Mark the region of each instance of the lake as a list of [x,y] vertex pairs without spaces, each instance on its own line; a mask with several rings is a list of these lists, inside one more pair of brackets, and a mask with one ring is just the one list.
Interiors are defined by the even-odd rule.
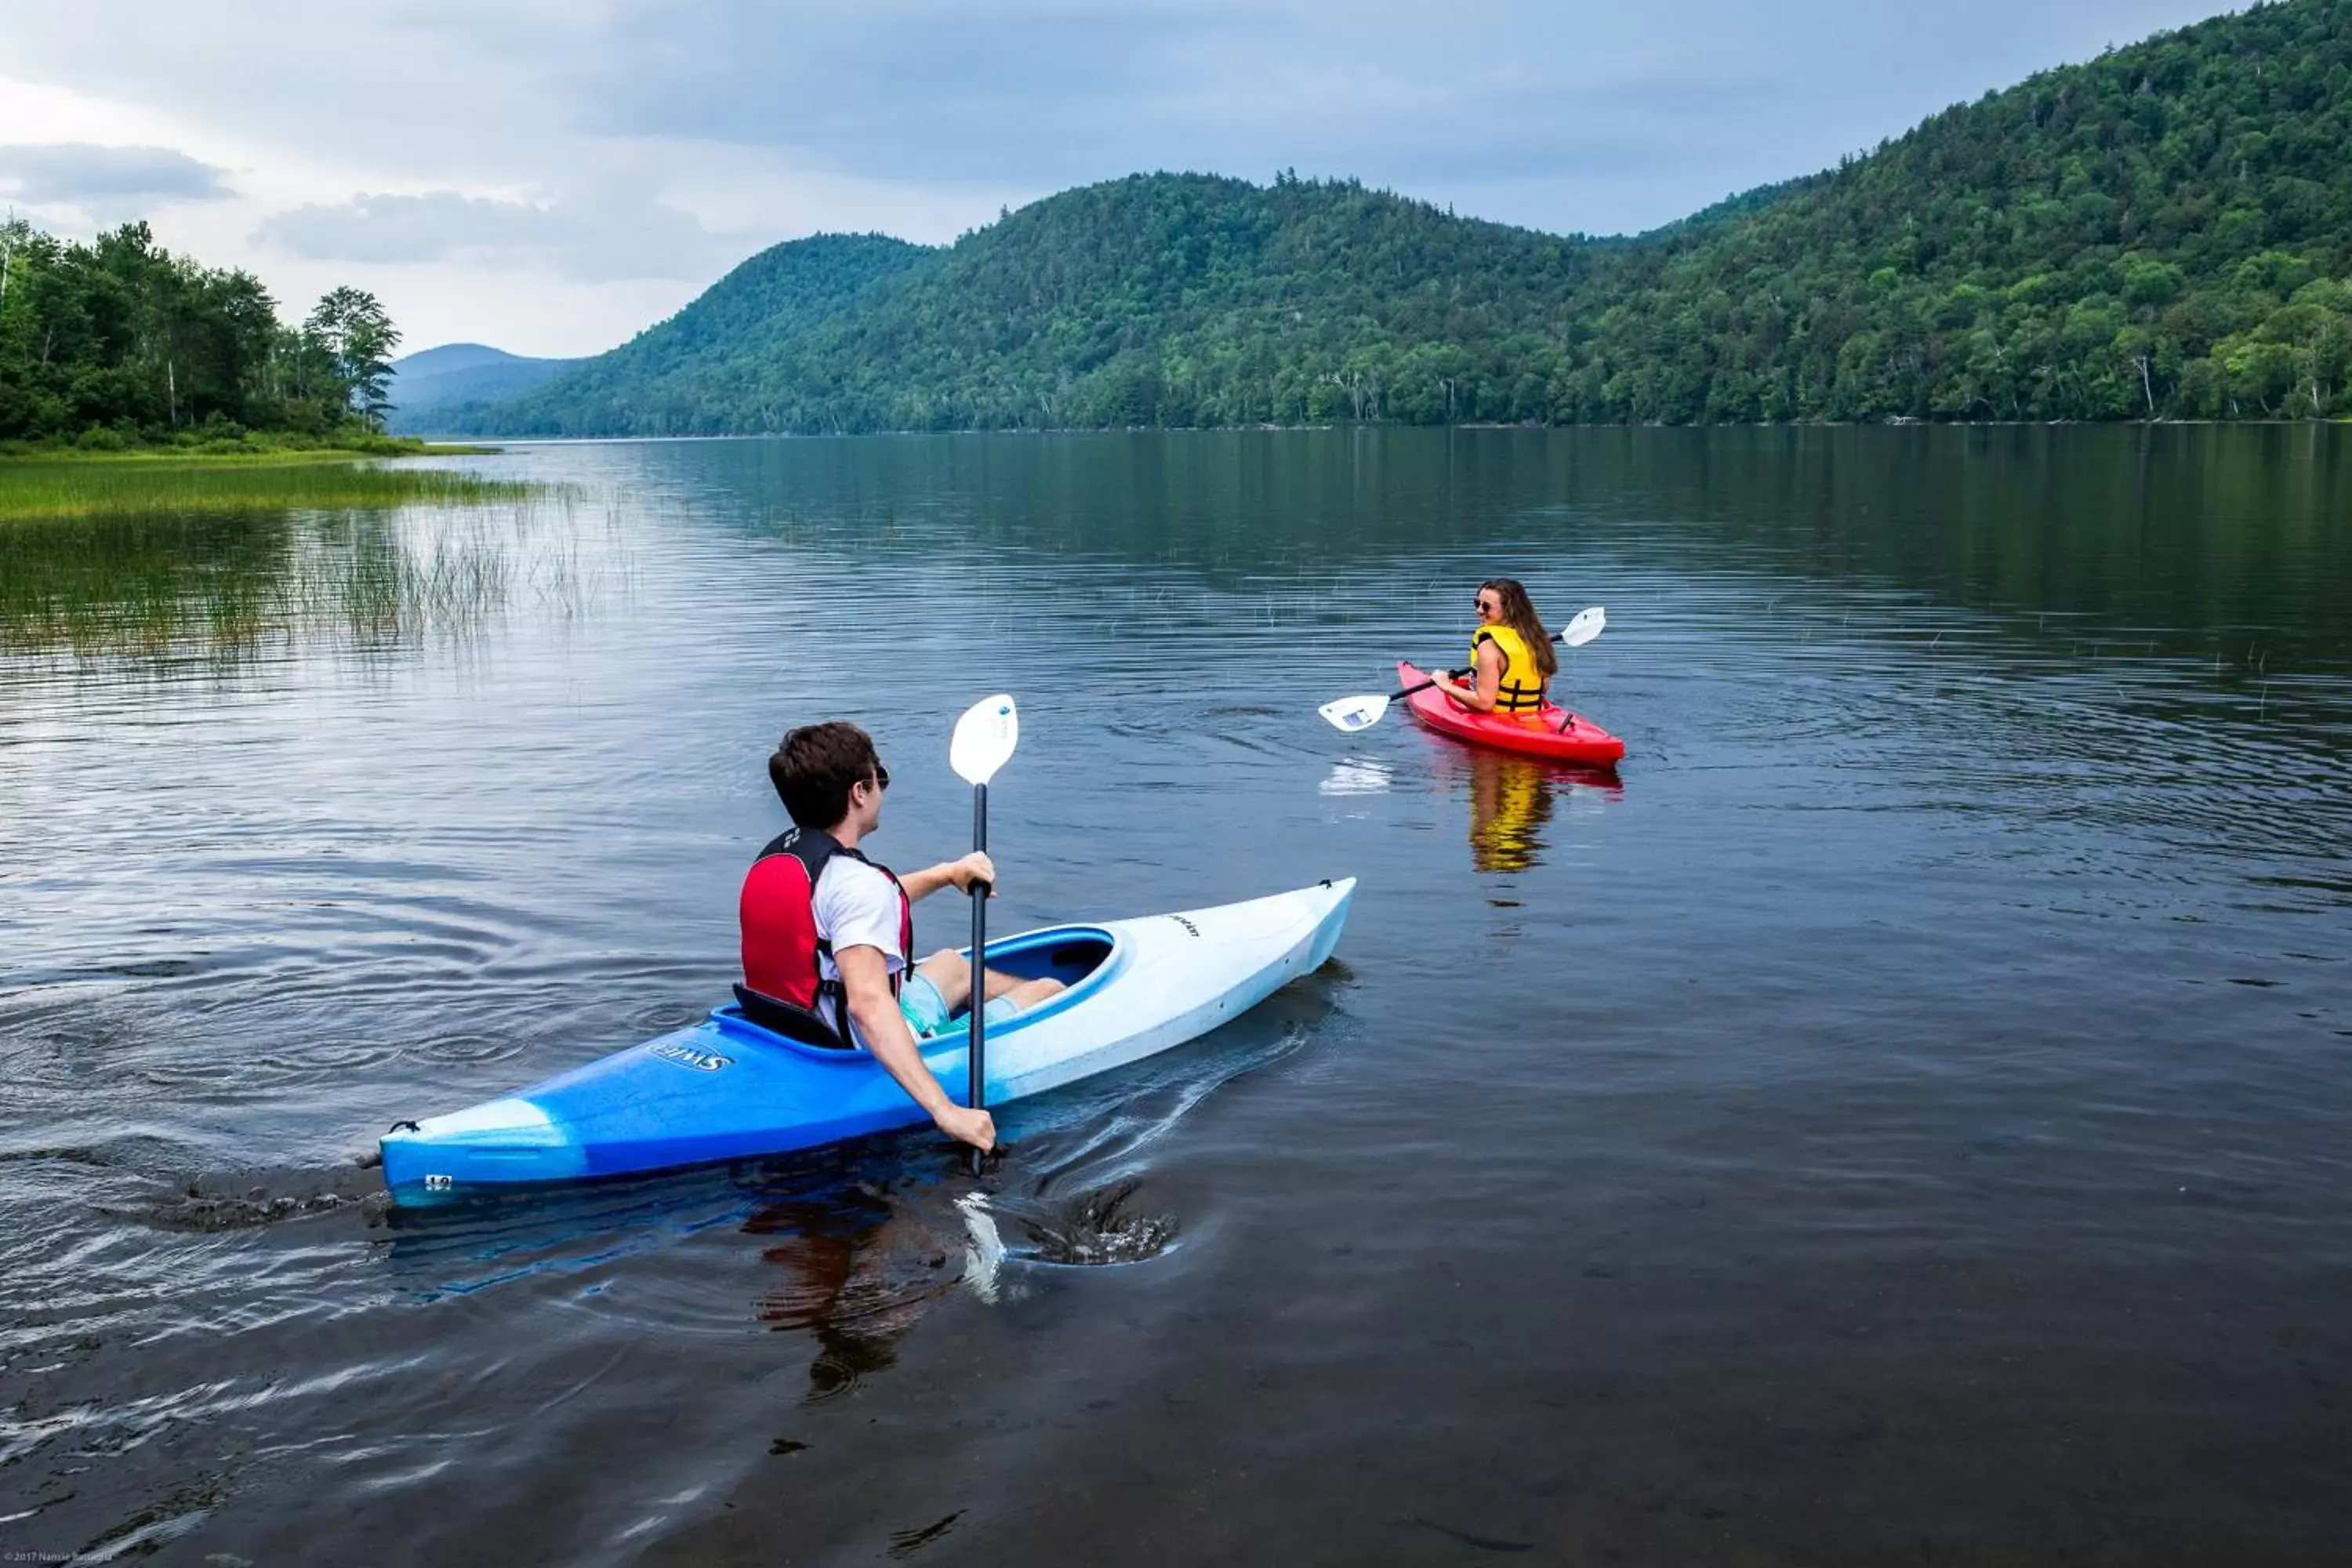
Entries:
[[[22,531],[1,543],[0,1050],[0,1555],[220,1563],[2352,1563],[2352,428],[2130,428],[1250,432],[530,446],[449,466],[552,487],[549,503],[262,513],[126,536]],[[584,1187],[447,1214],[391,1212],[362,1161],[389,1123],[482,1100],[698,1016],[733,979],[739,878],[783,820],[762,764],[784,727],[846,716],[872,730],[895,779],[875,856],[913,868],[969,847],[970,796],[945,764],[954,716],[1000,688],[1022,703],[1023,749],[990,791],[997,931],[1210,904],[1349,874],[1362,879],[1337,962],[1217,1034],[1124,1075],[1003,1112],[1010,1153],[982,1179],[1011,1251],[983,1268],[958,1205],[975,1183],[928,1131],[802,1158]],[[1315,706],[1389,685],[1396,658],[1459,663],[1480,579],[1519,575],[1551,625],[1601,604],[1610,629],[1565,658],[1559,694],[1629,742],[1613,778],[1466,750],[1406,721],[1341,736]],[[961,940],[967,907],[949,896],[917,909],[925,948]]]

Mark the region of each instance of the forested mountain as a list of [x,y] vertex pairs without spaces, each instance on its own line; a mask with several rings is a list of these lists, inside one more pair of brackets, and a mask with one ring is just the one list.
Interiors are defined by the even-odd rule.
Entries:
[[2149,40],[1955,109],[1741,219],[1681,230],[1630,249],[1593,322],[1592,349],[1556,393],[1555,418],[1765,419],[1792,417],[2089,418],[2309,415],[2352,411],[2352,3],[2288,0]]
[[[868,288],[903,274],[935,252],[888,237],[829,235],[774,247],[740,264],[677,315],[617,349],[592,359],[526,398],[449,424],[450,430],[497,429],[506,434],[712,433],[738,430],[832,428],[803,391],[785,418],[766,405],[774,385],[824,389],[831,381],[826,363],[807,352],[809,333],[837,316]],[[535,416],[506,412],[535,407],[562,411]]]
[[1835,170],[1752,193],[1633,240],[1560,237],[1469,220],[1351,183],[1144,175],[1059,194],[939,251],[842,236],[786,244],[751,259],[674,320],[521,399],[482,412],[467,427],[497,433],[692,433],[1225,424],[1351,419],[1571,422],[2315,416],[2352,408],[2352,0],[2285,0],[2154,38],[1953,109]]
[[157,247],[144,223],[124,225],[86,244],[61,241],[13,216],[0,224],[0,441],[78,441],[86,446],[116,447],[171,438],[235,441],[250,430],[320,437],[378,426],[383,411],[383,390],[398,334],[374,298],[354,288],[331,290],[298,328],[279,322],[274,301],[257,279],[240,270],[210,268]]
[[450,343],[418,352],[393,362],[386,393],[392,405],[386,427],[395,433],[414,433],[438,428],[454,408],[509,399],[529,391],[579,363],[572,359],[522,357],[479,343]]

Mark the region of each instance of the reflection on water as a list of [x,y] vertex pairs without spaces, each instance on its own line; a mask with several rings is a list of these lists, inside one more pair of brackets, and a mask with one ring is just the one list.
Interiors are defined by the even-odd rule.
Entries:
[[1444,742],[1436,765],[1440,775],[1455,783],[1466,797],[1468,811],[1467,838],[1474,869],[1483,873],[1507,874],[1530,871],[1544,862],[1549,843],[1547,834],[1563,797],[1604,805],[1622,800],[1625,785],[1612,770],[1590,769],[1478,747]]
[[[1520,1549],[1554,1560],[2329,1562],[2352,1542],[2342,1467],[2352,1107],[2352,430],[1331,432],[567,446],[481,459],[481,471],[579,485],[583,512],[280,510],[102,542],[155,586],[70,584],[71,554],[8,531],[0,594],[42,585],[0,661],[0,1549],[97,1560],[693,1564],[988,1555],[1055,1562],[1315,1556],[1339,1562]],[[1186,908],[1352,872],[1364,879],[1339,964],[1181,1052],[1003,1114],[1008,1152],[980,1185],[928,1134],[805,1161],[682,1173],[415,1218],[383,1212],[352,1160],[394,1115],[489,1098],[701,1016],[730,978],[740,869],[779,819],[760,763],[783,724],[843,713],[870,723],[896,771],[884,858],[919,864],[969,841],[970,793],[943,763],[952,711],[996,689],[1024,694],[1024,753],[991,797],[1007,929]],[[1622,788],[1387,723],[1337,736],[1313,705],[1457,649],[1469,585],[1507,568],[1553,610],[1605,601],[1612,629],[1576,656],[1564,695],[1636,744]],[[404,590],[390,622],[344,607],[441,555],[497,607],[476,619]],[[627,615],[535,592],[530,561],[574,545],[592,586],[628,562]],[[919,905],[926,946],[961,938],[968,910]],[[122,660],[152,642],[259,656]]]
[[1505,753],[1480,751],[1468,758],[1470,815],[1469,839],[1475,868],[1486,872],[1522,872],[1538,864],[1544,846],[1540,832],[1552,817],[1553,782],[1542,763]]
[[[767,1161],[498,1194],[428,1209],[388,1207],[377,1191],[363,1209],[396,1292],[418,1307],[557,1292],[614,1321],[659,1334],[724,1334],[741,1313],[741,1298],[665,1284],[650,1292],[616,1289],[612,1275],[625,1260],[691,1248],[724,1275],[736,1271],[725,1237],[745,1237],[755,1269],[746,1287],[752,1321],[809,1340],[805,1397],[813,1402],[845,1394],[897,1362],[902,1342],[947,1293],[960,1289],[990,1304],[1025,1299],[1032,1269],[1140,1263],[1164,1253],[1181,1228],[1176,1215],[1142,1197],[1137,1160],[1221,1087],[1288,1057],[1306,1038],[1300,1023],[1328,1009],[1318,982],[1307,981],[1211,1039],[1116,1075],[1003,1109],[999,1125],[1010,1142],[984,1185],[971,1184],[959,1154],[925,1130]],[[218,1174],[153,1205],[146,1221],[175,1231],[267,1226],[337,1207],[366,1184],[359,1173]]]
[[782,1276],[755,1304],[756,1319],[773,1329],[810,1331],[819,1347],[808,1369],[810,1398],[830,1397],[855,1386],[862,1377],[894,1364],[896,1342],[918,1321],[925,1302],[960,1279],[948,1249],[930,1227],[900,1214],[883,1192],[863,1186],[817,1200],[804,1198],[763,1205],[745,1218],[741,1231],[762,1241],[760,1257]]
[[1364,795],[1388,793],[1392,782],[1390,764],[1375,761],[1350,758],[1334,763],[1318,785],[1318,793],[1328,796]]
[[520,605],[559,618],[579,615],[613,569],[603,544],[583,536],[568,494],[511,502],[506,485],[478,509],[388,510],[277,510],[163,512],[14,521],[0,527],[0,649],[15,653],[245,655],[273,642],[319,638],[379,650],[478,631],[495,613]]

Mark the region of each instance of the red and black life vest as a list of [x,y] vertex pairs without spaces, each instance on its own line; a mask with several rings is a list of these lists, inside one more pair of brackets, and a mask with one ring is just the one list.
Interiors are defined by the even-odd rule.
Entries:
[[898,968],[890,977],[894,993],[912,963],[913,932],[910,903],[896,875],[853,848],[843,846],[824,831],[793,827],[764,847],[744,880],[739,908],[743,979],[734,989],[746,1017],[761,1026],[812,1045],[851,1047],[845,1000],[840,982],[823,978],[818,957],[832,956],[832,943],[817,931],[813,900],[826,863],[837,854],[879,869],[897,892],[899,905]]

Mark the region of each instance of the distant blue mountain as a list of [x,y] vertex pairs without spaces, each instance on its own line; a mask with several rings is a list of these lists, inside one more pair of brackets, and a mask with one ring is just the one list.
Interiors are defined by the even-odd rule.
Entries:
[[518,396],[533,389],[580,362],[574,360],[518,356],[481,343],[446,343],[394,361],[390,389],[394,408],[386,425],[394,434],[437,435],[450,428],[458,409]]

